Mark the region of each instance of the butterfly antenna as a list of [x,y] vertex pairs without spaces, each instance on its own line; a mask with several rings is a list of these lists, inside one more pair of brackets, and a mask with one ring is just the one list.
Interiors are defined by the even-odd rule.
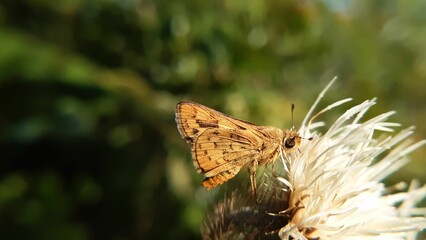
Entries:
[[294,110],[295,106],[292,102],[291,107],[291,113],[292,125],[291,130],[294,130],[295,126],[294,125]]

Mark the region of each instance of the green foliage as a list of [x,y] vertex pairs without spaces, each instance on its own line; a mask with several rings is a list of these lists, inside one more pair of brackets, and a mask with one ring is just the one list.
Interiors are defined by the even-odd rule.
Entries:
[[[174,121],[174,105],[182,99],[194,100],[240,118],[261,124],[287,128],[291,126],[289,105],[296,102],[295,121],[297,126],[319,92],[332,77],[337,75],[340,79],[323,101],[321,107],[347,97],[354,97],[356,102],[377,96],[380,101],[373,114],[396,109],[400,113],[393,119],[406,125],[418,125],[417,139],[426,137],[426,127],[422,121],[426,116],[425,100],[426,78],[426,22],[424,1],[345,1],[349,4],[336,11],[333,1],[324,2],[280,0],[256,1],[79,1],[7,0],[0,3],[0,232],[3,239],[199,239],[199,226],[206,208],[213,200],[217,190],[211,193],[199,187],[201,179],[193,168],[188,147],[178,134]],[[422,159],[426,152],[423,148],[413,156],[413,162],[391,181],[408,180],[414,177],[426,181]],[[334,119],[330,112],[324,119]]]

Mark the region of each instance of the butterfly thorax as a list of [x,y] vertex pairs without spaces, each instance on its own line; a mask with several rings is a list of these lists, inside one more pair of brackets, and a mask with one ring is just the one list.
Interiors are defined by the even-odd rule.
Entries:
[[260,130],[259,132],[263,135],[260,139],[262,139],[260,150],[259,159],[258,161],[259,165],[266,164],[273,162],[279,154],[281,145],[283,140],[284,134],[283,130],[282,130],[278,128],[266,126],[259,126]]

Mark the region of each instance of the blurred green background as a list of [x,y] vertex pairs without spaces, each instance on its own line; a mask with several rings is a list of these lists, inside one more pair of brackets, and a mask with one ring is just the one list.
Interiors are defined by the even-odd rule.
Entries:
[[[199,187],[203,177],[197,174],[192,164],[189,148],[178,134],[174,120],[174,106],[180,100],[193,100],[254,123],[285,128],[291,127],[290,103],[296,103],[295,124],[299,124],[316,97],[334,75],[340,78],[321,102],[320,108],[343,98],[353,97],[354,101],[323,115],[320,120],[332,121],[347,108],[366,99],[378,97],[378,103],[367,116],[397,109],[398,114],[390,119],[406,126],[417,125],[415,140],[426,138],[426,14],[426,1],[419,0],[343,1],[314,1],[268,0],[240,1],[94,0],[90,1],[76,0],[51,1],[47,0],[5,0],[0,3],[0,234],[3,239],[117,239],[198,239],[200,223],[207,208],[213,202],[218,190],[209,192]],[[424,147],[411,155],[413,161],[399,172],[388,179],[388,184],[416,178],[425,183],[426,151]],[[222,186],[220,192],[228,189],[238,179]]]

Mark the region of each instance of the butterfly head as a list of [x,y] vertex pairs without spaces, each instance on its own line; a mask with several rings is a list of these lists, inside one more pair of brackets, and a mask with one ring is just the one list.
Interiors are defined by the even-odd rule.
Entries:
[[282,143],[282,147],[284,151],[290,151],[293,149],[298,149],[296,148],[300,145],[302,137],[299,135],[297,131],[288,130],[284,132],[284,135]]

